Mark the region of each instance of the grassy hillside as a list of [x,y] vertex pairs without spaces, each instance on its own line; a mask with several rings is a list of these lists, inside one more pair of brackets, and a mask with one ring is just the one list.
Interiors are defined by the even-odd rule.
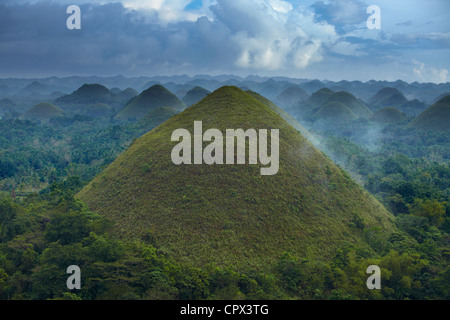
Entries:
[[247,93],[260,102],[261,102],[277,113],[279,115],[290,125],[311,142],[315,145],[320,144],[320,141],[312,134],[305,128],[294,118],[288,113],[271,101],[263,96],[255,92],[249,90],[245,92]]
[[[120,156],[76,196],[82,200],[93,210],[113,220],[116,224],[115,232],[125,238],[151,237],[161,249],[180,261],[197,266],[213,263],[222,266],[234,266],[239,269],[254,268],[261,270],[272,268],[275,262],[286,251],[297,257],[329,259],[344,242],[350,242],[361,248],[369,249],[363,238],[363,230],[379,225],[381,234],[391,232],[393,218],[381,204],[349,178],[346,174],[274,111],[250,95],[235,87],[222,87],[197,104],[174,116],[133,143],[129,149]],[[171,142],[171,136],[174,130],[183,128],[193,132],[194,121],[203,121],[203,129],[216,128],[223,132],[227,129],[280,129],[280,168],[275,176],[260,176],[261,165],[174,165],[171,159],[171,150],[178,142]]]
[[450,123],[450,95],[449,95],[442,98],[437,102],[424,111],[424,112],[410,122],[408,126],[414,128],[422,130],[442,131],[443,132],[448,131]]
[[116,120],[126,121],[132,119],[140,119],[151,111],[157,108],[164,107],[172,107],[178,110],[183,110],[185,106],[174,94],[162,86],[160,85],[155,85],[144,91],[138,96],[115,116]]
[[163,123],[170,118],[180,112],[176,109],[171,107],[161,107],[151,111],[145,116],[136,123],[131,125],[133,126],[131,127],[141,130],[149,131]]
[[63,110],[56,106],[52,104],[44,102],[45,103],[40,103],[34,106],[27,111],[18,117],[21,120],[41,121],[44,122],[49,121],[50,119],[58,117],[63,116]]

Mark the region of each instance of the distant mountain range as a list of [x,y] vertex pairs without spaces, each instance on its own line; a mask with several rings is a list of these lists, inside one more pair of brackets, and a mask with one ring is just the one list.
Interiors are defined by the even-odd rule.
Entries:
[[[311,81],[293,85],[284,80],[280,82],[272,79],[255,85],[259,91],[248,89],[252,85],[244,86],[235,79],[229,79],[225,82],[239,83],[245,91],[269,106],[312,141],[319,142],[308,130],[323,130],[336,128],[359,119],[364,119],[383,125],[402,122],[413,119],[409,127],[419,129],[444,130],[447,126],[447,109],[441,107],[446,104],[446,96],[440,95],[441,99],[428,109],[426,104],[416,99],[408,100],[401,90],[393,87],[385,87],[377,91],[365,102],[348,91],[335,91],[325,86],[310,94],[306,90],[316,89],[324,84],[319,81]],[[178,95],[183,95],[182,99],[161,84],[154,84],[140,93],[134,89],[129,87],[123,90],[117,87],[110,89],[98,83],[84,84],[69,94],[64,94],[54,99],[47,99],[41,95],[28,95],[15,101],[14,97],[0,99],[0,116],[11,117],[46,122],[51,118],[79,114],[94,118],[114,119],[119,122],[137,122],[143,120],[135,127],[152,129],[159,121],[182,111],[187,107],[194,105],[209,96],[211,91],[197,85],[187,91],[189,85],[185,84],[178,86],[171,81],[170,86],[174,89],[178,89]],[[200,82],[208,87],[218,84],[218,80],[195,79],[194,82]],[[46,85],[42,86],[35,81],[26,87],[30,90],[48,89]],[[263,95],[264,90],[276,98],[272,100]]]
[[280,93],[292,86],[299,86],[309,95],[322,88],[328,88],[334,91],[346,91],[367,102],[379,91],[386,87],[398,89],[409,100],[417,99],[429,105],[435,102],[436,98],[450,91],[450,83],[435,84],[431,83],[409,83],[399,80],[394,82],[373,80],[365,82],[357,81],[337,81],[285,78],[287,77],[269,77],[249,76],[245,78],[232,75],[211,76],[205,75],[190,76],[183,75],[179,76],[127,77],[120,76],[108,77],[89,76],[85,77],[77,76],[61,78],[56,77],[42,78],[16,78],[0,79],[0,98],[20,96],[41,88],[41,94],[47,95],[56,92],[68,94],[87,83],[97,83],[109,88],[118,88],[122,90],[130,88],[140,92],[156,84],[164,85],[169,90],[177,94],[178,90],[183,94],[197,85],[211,92],[224,85],[232,85],[261,93],[273,102]]

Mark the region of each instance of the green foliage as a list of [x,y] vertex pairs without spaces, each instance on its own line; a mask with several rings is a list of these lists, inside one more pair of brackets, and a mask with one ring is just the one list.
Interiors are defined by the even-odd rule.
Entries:
[[50,215],[50,221],[47,225],[45,232],[45,239],[50,242],[54,242],[59,240],[63,244],[70,244],[78,242],[89,234],[88,217],[85,213],[81,212],[71,212],[67,213],[57,212]]
[[409,210],[411,214],[427,218],[430,224],[434,225],[439,227],[444,222],[446,211],[446,202],[440,202],[435,199],[431,200],[432,199],[418,199],[416,198],[412,204],[408,205]]

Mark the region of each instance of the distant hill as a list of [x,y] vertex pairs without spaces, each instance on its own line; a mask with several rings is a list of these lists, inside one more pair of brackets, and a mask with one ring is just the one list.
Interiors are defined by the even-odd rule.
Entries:
[[20,94],[47,94],[52,89],[45,85],[37,81],[33,81],[33,82],[24,87],[24,88],[20,90]]
[[401,91],[395,88],[387,87],[380,90],[369,100],[369,104],[374,105],[381,107],[398,107],[402,105],[408,101]]
[[347,92],[343,91],[339,91],[332,94],[325,100],[324,105],[325,105],[331,102],[337,102],[342,104],[355,114],[359,118],[363,118],[368,119],[373,114],[371,110],[360,100],[351,94]]
[[406,120],[407,118],[406,114],[405,114],[396,108],[392,107],[386,107],[376,112],[370,119],[372,121],[380,123],[389,123],[400,122]]
[[110,104],[115,102],[115,96],[109,89],[102,85],[98,84],[85,84],[71,94],[63,96],[55,100],[55,104],[70,105],[83,105],[83,106],[95,104],[100,103]]
[[418,116],[409,123],[408,126],[409,127],[421,130],[428,130],[433,131],[448,132],[450,127],[450,95],[447,95],[431,106]]
[[127,88],[127,89],[121,91],[116,94],[117,97],[122,101],[127,101],[138,96],[139,94],[135,89],[131,88]]
[[189,90],[183,98],[182,101],[186,106],[190,106],[198,102],[204,98],[209,94],[211,93],[210,91],[198,86],[197,86],[190,90]]
[[289,113],[300,118],[307,118],[311,116],[316,112],[323,106],[325,102],[334,92],[328,88],[322,88],[313,93],[307,100],[298,104],[294,107],[289,110]]
[[301,87],[308,93],[312,93],[317,91],[328,86],[324,84],[324,83],[318,80],[312,80],[305,83],[301,84]]
[[292,86],[292,84],[284,83],[270,79],[266,81],[259,84],[253,91],[257,92],[265,97],[266,97],[272,101],[275,100],[278,95],[284,90],[291,86]]
[[358,119],[358,116],[342,103],[334,101],[324,104],[317,112],[315,112],[313,116],[318,118],[318,119],[326,121],[327,124],[332,126],[339,125]]
[[289,110],[294,107],[298,105],[298,103],[302,102],[308,99],[310,97],[309,96],[301,87],[297,86],[291,86],[282,92],[278,95],[274,102],[280,107],[286,110]]
[[132,120],[137,120],[141,118],[153,110],[162,107],[172,107],[180,111],[186,107],[175,95],[164,87],[158,84],[159,85],[155,85],[144,91],[134,99],[114,117],[117,120],[123,121]]
[[373,97],[369,100],[368,105],[373,111],[377,111],[384,108],[389,107],[393,107],[410,116],[415,116],[419,114],[424,111],[426,107],[424,103],[416,99],[410,101],[405,97],[401,91],[396,88],[389,87],[385,87],[377,92]]
[[64,114],[63,110],[56,106],[50,103],[44,102],[45,103],[40,103],[34,106],[18,117],[21,120],[28,120],[38,122],[48,122],[50,119],[58,117],[65,115]]
[[[135,239],[150,235],[161,250],[182,263],[199,267],[214,265],[235,270],[272,270],[286,251],[296,259],[307,258],[330,261],[345,243],[350,243],[361,251],[372,250],[363,237],[362,227],[379,227],[380,232],[388,234],[394,229],[393,218],[375,198],[357,184],[346,174],[271,108],[236,87],[222,87],[191,107],[187,108],[137,140],[109,166],[75,196],[87,204],[90,209],[112,220],[115,224],[114,232],[121,237]],[[172,149],[180,142],[170,141],[174,130],[182,128],[193,134],[194,121],[202,120],[203,131],[213,128],[225,133],[226,129],[279,129],[279,169],[276,175],[262,177],[260,169],[267,166],[262,164],[242,165],[175,165],[171,158]],[[356,219],[361,225],[360,229],[354,227]],[[202,147],[210,145],[206,141]]]
[[323,105],[328,98],[334,93],[334,91],[329,89],[330,88],[323,88],[313,93],[307,101],[308,104],[319,106]]

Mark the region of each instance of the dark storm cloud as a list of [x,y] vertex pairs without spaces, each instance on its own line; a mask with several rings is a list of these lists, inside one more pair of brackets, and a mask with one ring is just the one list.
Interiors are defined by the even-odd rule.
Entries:
[[232,63],[234,49],[231,44],[220,40],[227,37],[228,29],[219,23],[213,23],[204,17],[195,22],[180,22],[162,27],[158,22],[157,11],[143,13],[125,8],[119,3],[100,5],[85,4],[80,6],[82,14],[82,30],[67,30],[66,21],[69,16],[66,12],[67,5],[55,3],[39,2],[33,5],[27,4],[16,6],[0,5],[0,69],[2,74],[17,73],[26,74],[45,70],[48,74],[93,73],[99,74],[138,73],[144,68],[156,73],[161,72],[175,72],[181,69],[187,70],[196,68],[200,71],[216,68],[218,63],[223,64]]

